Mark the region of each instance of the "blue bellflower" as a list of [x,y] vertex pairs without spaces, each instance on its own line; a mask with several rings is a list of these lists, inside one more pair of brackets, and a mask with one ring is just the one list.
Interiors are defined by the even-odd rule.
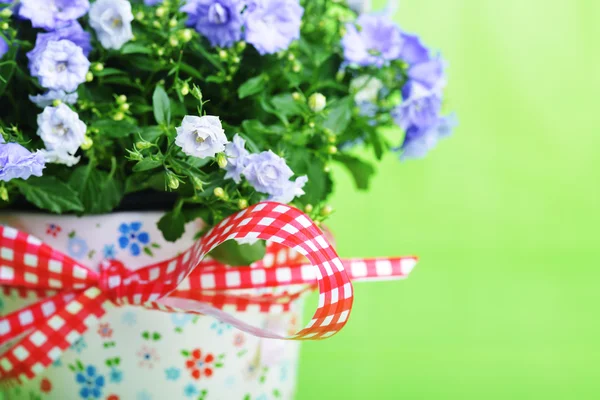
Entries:
[[20,0],[19,16],[26,19],[30,20],[34,28],[42,28],[48,30],[54,30],[68,25],[88,12],[90,5],[88,0]]
[[8,182],[13,179],[27,179],[31,176],[42,176],[42,171],[45,166],[44,157],[39,153],[33,153],[28,150],[19,144],[15,143],[5,143],[0,135],[0,181]]
[[9,45],[8,44],[2,36],[0,36],[0,59],[7,53],[9,49]]
[[228,162],[225,168],[226,172],[225,179],[232,179],[237,183],[241,183],[241,175],[248,163],[248,156],[251,154],[245,148],[245,141],[238,133],[234,137],[232,142],[228,143],[225,147],[225,152]]
[[357,19],[355,23],[351,23],[346,26],[346,33],[342,39],[342,45],[346,62],[360,66],[374,66],[381,67],[390,61],[399,59],[402,51],[403,43],[403,37],[400,29],[395,23],[385,16],[380,16],[364,14]]
[[56,41],[49,41],[43,50],[35,58],[30,64],[30,68],[32,76],[37,77],[43,87],[53,90],[63,90],[67,92],[72,92],[76,90],[78,86],[86,80],[86,75],[89,70],[90,62],[85,56],[81,47],[68,40],[60,40]]
[[399,150],[401,151],[400,159],[404,161],[408,159],[417,159],[425,157],[427,153],[435,147],[440,139],[444,138],[452,134],[452,130],[457,124],[456,117],[453,113],[448,116],[440,117],[432,125],[424,129],[412,126],[407,129],[403,143]]
[[242,0],[189,0],[180,10],[188,14],[187,26],[194,27],[197,31],[208,39],[212,46],[229,47],[241,39],[243,34],[242,29],[244,22],[242,11],[245,4]]
[[248,43],[252,44],[261,55],[268,54],[272,54],[287,49],[293,41],[300,38],[300,26],[304,10],[297,0],[254,0],[249,3],[246,13],[246,23],[245,38]]

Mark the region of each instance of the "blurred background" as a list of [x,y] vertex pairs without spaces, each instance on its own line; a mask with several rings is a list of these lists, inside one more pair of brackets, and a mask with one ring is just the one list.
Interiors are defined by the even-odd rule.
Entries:
[[600,81],[600,0],[402,0],[394,18],[407,31],[420,34],[429,46],[438,47],[449,63],[449,87],[446,93],[447,109],[457,111],[460,123],[452,138],[445,140],[424,160],[401,163],[391,155],[385,160],[369,194],[355,193],[350,177],[342,170],[336,170],[337,190],[332,203],[338,212],[328,222],[335,234],[342,257],[418,254],[422,260],[407,281],[355,285],[355,306],[348,326],[331,340],[303,343],[298,399],[600,399],[598,368],[600,361],[600,206],[600,112],[596,110]]

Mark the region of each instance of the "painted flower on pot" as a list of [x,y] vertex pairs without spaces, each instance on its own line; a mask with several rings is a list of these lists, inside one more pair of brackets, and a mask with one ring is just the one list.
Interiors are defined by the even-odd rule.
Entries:
[[122,249],[129,249],[132,256],[139,256],[141,253],[145,245],[149,244],[150,240],[150,236],[147,232],[141,231],[142,227],[142,222],[133,222],[129,224],[124,223],[120,225],[119,230],[120,236],[118,240],[119,246]]
[[50,224],[48,224],[47,227],[46,233],[51,236],[53,237],[57,237],[57,236],[62,230],[62,229],[59,225],[52,223]]
[[105,380],[103,375],[98,374],[96,368],[90,364],[86,368],[76,373],[76,382],[81,385],[79,392],[80,397],[83,399],[97,399],[101,398],[102,394],[102,390],[105,385]]
[[157,363],[160,359],[155,348],[152,348],[147,346],[143,346],[137,353],[138,358],[140,359],[139,364],[140,367],[145,367],[151,369],[154,367],[155,363]]
[[184,350],[182,353],[187,359],[185,365],[194,379],[198,380],[203,376],[207,378],[212,377],[215,368],[219,368],[223,366],[222,360],[225,356],[223,354],[219,355],[217,361],[212,353],[204,353],[199,349],[195,349],[190,352]]
[[101,323],[103,324],[100,324],[97,331],[99,335],[103,338],[111,338],[113,333],[113,329],[110,328],[110,324],[106,323]]
[[40,391],[43,393],[49,393],[52,389],[52,385],[49,379],[45,378],[41,380],[40,385]]
[[67,245],[67,249],[68,255],[76,259],[82,259],[87,253],[89,249],[87,242],[82,238],[76,236],[75,232],[71,232],[69,235],[69,240]]

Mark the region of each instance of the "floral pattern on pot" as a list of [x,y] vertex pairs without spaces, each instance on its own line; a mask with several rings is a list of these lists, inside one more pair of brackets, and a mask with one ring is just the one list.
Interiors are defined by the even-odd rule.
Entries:
[[[295,379],[299,342],[262,339],[241,332],[227,324],[205,316],[166,313],[124,306],[107,314],[44,373],[23,385],[6,391],[4,400],[23,399],[56,400],[74,399],[109,400],[216,399],[292,399],[295,391]],[[120,213],[80,218],[72,216],[48,216],[41,214],[0,214],[0,222],[29,232],[91,267],[95,267],[105,258],[117,258],[130,268],[135,269],[172,256],[191,245],[197,232],[203,228],[201,222],[190,223],[183,238],[174,243],[164,241],[155,225],[162,213]],[[237,315],[255,326],[269,327],[285,333],[293,328],[300,317],[301,303],[296,303],[290,312],[275,315],[247,312]],[[13,289],[6,289],[0,293],[0,312],[4,315],[35,301],[34,297]],[[127,234],[127,245],[122,238]]]

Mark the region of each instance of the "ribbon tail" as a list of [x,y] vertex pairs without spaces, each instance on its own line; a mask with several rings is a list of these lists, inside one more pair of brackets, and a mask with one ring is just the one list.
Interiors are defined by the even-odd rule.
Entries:
[[39,324],[43,323],[47,319],[53,316],[58,310],[62,308],[75,297],[76,292],[62,293],[62,292],[53,296],[41,300],[24,308],[15,311],[0,318],[0,346],[2,346],[12,339],[21,335],[35,328]]
[[32,378],[40,373],[57,359],[91,326],[96,323],[112,304],[106,295],[98,287],[91,287],[77,294],[73,299],[69,301],[51,317],[38,325],[8,350],[0,356],[0,380],[3,385],[13,385]]

